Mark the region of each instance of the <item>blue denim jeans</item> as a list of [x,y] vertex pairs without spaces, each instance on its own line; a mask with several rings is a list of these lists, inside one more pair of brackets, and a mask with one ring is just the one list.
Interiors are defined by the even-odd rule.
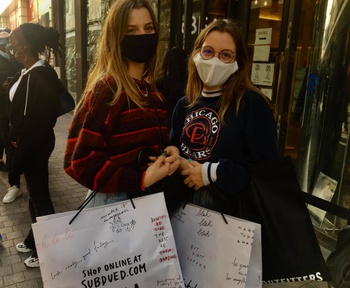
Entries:
[[[96,207],[113,203],[123,201],[129,199],[128,195],[126,192],[114,193],[102,193],[98,192],[94,197],[94,198],[90,200],[90,201],[86,206],[85,208],[89,208]],[[92,190],[88,190],[88,192],[86,196],[86,198],[93,192]]]

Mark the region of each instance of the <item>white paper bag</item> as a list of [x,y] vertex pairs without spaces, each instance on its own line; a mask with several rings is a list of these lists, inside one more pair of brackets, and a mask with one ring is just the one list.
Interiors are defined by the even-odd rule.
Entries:
[[261,243],[261,228],[259,224],[236,218],[197,206],[188,203],[184,208],[180,208],[171,220],[182,271],[185,282],[185,287],[196,287],[200,288],[217,287],[223,288],[230,287],[262,287],[262,266]]
[[94,208],[83,210],[70,226],[70,221],[76,212],[51,215],[39,218],[37,223],[32,225],[37,248],[44,287],[68,287],[73,288],[84,287],[121,287],[125,288],[160,287],[184,288],[184,283],[180,267],[172,230],[164,199],[163,192],[151,195],[133,199],[134,208],[130,200],[120,202]]

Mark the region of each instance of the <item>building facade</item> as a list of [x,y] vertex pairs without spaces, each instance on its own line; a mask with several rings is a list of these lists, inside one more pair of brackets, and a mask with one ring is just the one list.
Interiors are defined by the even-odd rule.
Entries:
[[[190,52],[197,34],[209,23],[219,18],[239,20],[245,32],[252,64],[251,69],[251,79],[272,101],[278,123],[278,144],[280,156],[290,155],[294,162],[302,190],[308,193],[312,193],[346,208],[350,208],[350,168],[348,152],[348,143],[350,128],[349,24],[350,0],[149,0],[158,18],[162,54],[172,46],[179,46]],[[52,64],[57,67],[61,78],[78,101],[82,92],[103,23],[104,19],[113,0],[16,0],[11,3],[0,16],[0,26],[12,29],[25,22],[36,22],[54,27],[59,30],[65,49],[65,57],[60,59],[52,59]],[[320,239],[332,251],[339,229],[347,225],[346,221],[328,213],[310,207],[310,212]]]

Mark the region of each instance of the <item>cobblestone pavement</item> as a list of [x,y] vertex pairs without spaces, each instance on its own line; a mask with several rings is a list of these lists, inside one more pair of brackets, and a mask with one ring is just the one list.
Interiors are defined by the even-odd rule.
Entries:
[[[23,262],[26,258],[30,256],[30,253],[18,253],[15,248],[15,245],[23,240],[27,234],[31,224],[30,215],[28,209],[28,196],[24,178],[21,179],[21,187],[23,194],[12,203],[4,205],[1,201],[6,192],[8,186],[6,173],[0,171],[0,232],[3,236],[4,240],[0,248],[0,288],[38,288],[43,287],[39,268],[27,268]],[[71,114],[67,114],[59,117],[55,128],[56,138],[56,146],[51,157],[49,162],[50,176],[50,188],[52,200],[57,213],[75,210],[84,199],[87,189],[83,187],[70,178],[63,170],[63,157],[69,124],[71,120]],[[294,288],[300,287],[321,288],[327,288],[328,284],[324,282],[300,282],[298,283],[265,285],[264,287],[269,288],[289,287]],[[213,287],[204,287],[207,288],[215,288]]]

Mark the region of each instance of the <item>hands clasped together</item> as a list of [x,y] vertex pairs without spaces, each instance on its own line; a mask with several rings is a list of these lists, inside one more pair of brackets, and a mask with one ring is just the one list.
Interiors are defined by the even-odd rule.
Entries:
[[197,190],[204,186],[202,178],[202,164],[198,163],[199,162],[184,159],[180,159],[179,151],[177,147],[173,146],[169,146],[165,149],[167,156],[162,155],[155,157],[153,156],[148,158],[153,162],[149,164],[144,177],[144,187],[146,188],[152,185],[167,176],[172,175],[179,167],[181,173],[184,177],[184,182],[188,187],[193,188]]
[[164,149],[166,152],[166,156],[162,155],[157,157],[153,156],[148,158],[153,162],[149,164],[144,177],[144,187],[146,188],[152,185],[167,176],[172,175],[179,168],[183,177],[184,175],[184,182],[188,187],[193,188],[197,190],[204,186],[202,178],[202,165],[196,161],[188,160],[184,159],[180,159],[180,154],[179,150],[174,146],[169,146]]
[[164,153],[165,151],[167,156],[161,155],[157,157],[152,156],[148,158],[152,161],[149,165],[146,171],[144,178],[144,187],[146,188],[152,185],[162,179],[173,174],[180,166],[180,157],[178,148],[174,146],[169,146],[164,149]]

